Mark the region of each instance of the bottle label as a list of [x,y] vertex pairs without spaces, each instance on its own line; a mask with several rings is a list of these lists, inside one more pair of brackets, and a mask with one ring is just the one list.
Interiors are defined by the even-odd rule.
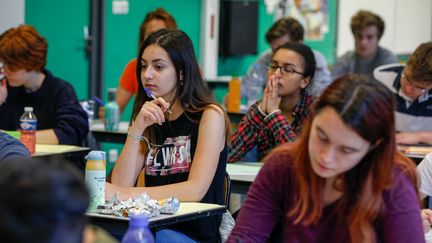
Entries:
[[89,211],[95,211],[99,205],[103,205],[105,202],[105,185],[106,177],[105,170],[86,170],[85,175],[85,180],[87,187],[89,191],[90,198],[90,202]]
[[36,138],[35,131],[31,131],[22,130],[20,136],[20,140],[26,147],[29,150],[30,154],[34,154],[36,149]]
[[20,126],[22,130],[29,131],[36,131],[37,129],[37,120],[20,120]]

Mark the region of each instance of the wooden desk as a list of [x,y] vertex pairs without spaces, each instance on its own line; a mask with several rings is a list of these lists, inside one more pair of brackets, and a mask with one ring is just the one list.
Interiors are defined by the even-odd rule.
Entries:
[[[156,231],[161,228],[174,224],[181,222],[188,221],[201,218],[226,213],[226,207],[222,205],[188,202],[181,202],[180,207],[177,213],[172,215],[164,214],[155,217],[149,218],[149,226],[152,230]],[[130,218],[107,215],[105,215],[94,213],[85,213],[88,217],[90,223],[94,224],[103,228],[113,235],[117,237],[121,237],[126,231],[128,227],[129,219]]]
[[234,163],[227,163],[227,171],[230,177],[231,183],[231,193],[246,194],[250,186],[255,179],[257,175],[263,164],[262,162],[238,162]]
[[94,120],[90,128],[90,130],[98,143],[103,142],[107,142],[124,144],[126,140],[129,126],[129,122],[123,121],[120,122],[119,127],[119,131],[106,131],[105,128],[104,123],[100,120]]
[[432,145],[408,145],[404,146],[400,145],[399,144],[398,149],[408,157],[415,161],[417,165],[421,162],[426,155],[427,154],[432,152]]
[[90,152],[90,148],[86,147],[82,147],[70,145],[56,145],[36,144],[36,153],[31,157],[43,160],[60,159],[69,161],[81,171],[84,172],[86,159],[84,157]]

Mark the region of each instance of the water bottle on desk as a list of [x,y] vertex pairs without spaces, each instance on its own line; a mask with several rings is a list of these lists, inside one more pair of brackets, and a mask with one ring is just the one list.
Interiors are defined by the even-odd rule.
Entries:
[[33,107],[24,107],[24,112],[20,118],[20,133],[21,131],[20,137],[20,141],[26,146],[30,153],[30,154],[34,154],[35,153],[36,141],[37,119],[33,112]]
[[116,101],[116,92],[117,92],[116,88],[109,88],[108,91],[108,102],[105,106],[105,129],[108,131],[117,131],[119,130],[119,126],[120,116],[119,107]]
[[228,88],[228,106],[227,108],[228,112],[238,112],[240,111],[241,97],[241,83],[239,78],[237,77],[231,77],[233,78],[229,81]]
[[130,218],[128,230],[126,232],[121,242],[124,243],[154,243],[155,241],[153,236],[151,232],[148,227],[149,223],[147,217],[143,215],[131,215]]
[[102,151],[92,151],[85,157],[87,160],[85,170],[85,182],[87,187],[89,191],[90,199],[90,203],[88,211],[92,212],[96,210],[98,205],[103,205],[105,201],[105,190],[106,174],[106,170],[104,158]]

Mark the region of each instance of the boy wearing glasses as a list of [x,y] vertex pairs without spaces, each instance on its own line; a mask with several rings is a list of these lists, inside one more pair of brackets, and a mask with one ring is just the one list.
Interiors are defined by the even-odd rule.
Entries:
[[432,144],[432,57],[432,42],[420,44],[410,57],[406,65],[396,64],[390,64],[379,67],[374,70],[374,77],[385,85],[394,92],[397,102],[397,107],[395,111],[396,129],[399,133],[397,135],[397,142],[400,144],[410,144],[425,143]]

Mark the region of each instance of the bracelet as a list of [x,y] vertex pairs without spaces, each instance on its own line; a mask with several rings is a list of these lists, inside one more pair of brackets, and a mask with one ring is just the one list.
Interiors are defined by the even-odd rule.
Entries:
[[135,140],[141,141],[145,141],[148,142],[147,138],[143,136],[135,135],[129,132],[128,133],[127,135]]
[[145,141],[149,150],[150,150],[150,143],[146,137],[145,136],[141,136],[135,135],[129,132],[128,133],[127,135],[137,141]]

